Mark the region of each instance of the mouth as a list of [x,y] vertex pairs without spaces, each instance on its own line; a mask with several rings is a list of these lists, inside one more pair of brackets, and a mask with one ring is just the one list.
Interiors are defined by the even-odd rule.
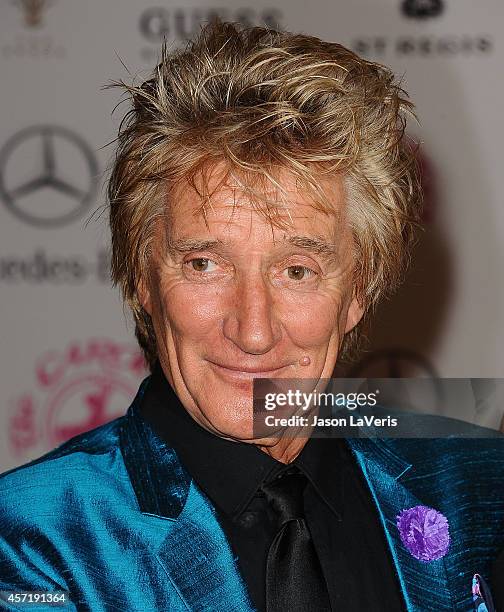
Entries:
[[274,367],[250,367],[231,365],[225,365],[210,361],[209,362],[212,367],[217,373],[229,378],[245,380],[252,380],[255,378],[274,378],[279,373],[286,369],[290,364]]

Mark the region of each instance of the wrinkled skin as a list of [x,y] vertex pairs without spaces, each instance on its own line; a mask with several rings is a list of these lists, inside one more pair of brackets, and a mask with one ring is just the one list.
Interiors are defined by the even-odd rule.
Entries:
[[[271,378],[329,378],[332,374],[343,338],[361,319],[363,311],[354,295],[352,237],[346,220],[343,182],[334,178],[322,186],[334,205],[334,214],[315,210],[309,198],[294,187],[294,179],[284,170],[281,183],[289,190],[289,197],[280,214],[289,226],[280,228],[255,209],[245,194],[229,183],[216,189],[207,212],[207,225],[200,209],[201,201],[190,185],[179,185],[170,195],[166,223],[159,223],[153,251],[151,275],[137,288],[141,303],[152,318],[157,341],[159,359],[164,372],[188,413],[203,427],[221,437],[254,444],[286,464],[296,458],[307,438],[291,438],[288,431],[278,438],[252,438],[252,379],[259,376]],[[218,173],[209,182],[210,189],[216,184]]]

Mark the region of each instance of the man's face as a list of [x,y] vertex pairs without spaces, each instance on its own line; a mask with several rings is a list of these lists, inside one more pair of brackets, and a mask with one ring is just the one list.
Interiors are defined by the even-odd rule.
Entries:
[[295,189],[293,176],[285,171],[280,179],[289,192],[289,198],[281,215],[289,224],[287,229],[279,229],[253,208],[249,199],[237,188],[225,186],[213,193],[207,215],[208,227],[201,212],[199,196],[189,185],[178,187],[171,195],[166,226],[160,223],[153,251],[153,274],[149,284],[139,288],[140,301],[153,319],[160,362],[167,377],[187,411],[200,425],[225,438],[255,442],[252,438],[252,382],[254,377],[281,378],[327,378],[332,375],[343,336],[359,321],[362,311],[353,295],[351,235],[346,220],[342,183],[334,179],[323,186],[334,205],[334,214],[328,215],[314,209],[307,196]]

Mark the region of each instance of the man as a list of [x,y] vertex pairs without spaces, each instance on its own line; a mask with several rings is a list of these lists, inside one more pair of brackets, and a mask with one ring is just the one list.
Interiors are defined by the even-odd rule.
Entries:
[[214,21],[184,50],[164,55],[152,78],[138,87],[128,86],[133,105],[119,136],[119,145],[109,184],[113,274],[134,314],[137,337],[152,371],[125,416],[75,438],[36,461],[5,474],[0,482],[0,585],[7,609],[18,609],[15,594],[36,591],[74,610],[410,610],[467,610],[472,604],[471,581],[483,605],[491,605],[485,589],[492,560],[503,543],[504,496],[502,492],[504,451],[501,440],[342,440],[295,437],[288,428],[273,436],[258,436],[252,425],[252,384],[254,378],[329,379],[339,356],[354,345],[365,313],[399,282],[419,212],[419,191],[413,153],[404,141],[404,114],[413,108],[386,68],[366,61],[337,44],[310,37]]

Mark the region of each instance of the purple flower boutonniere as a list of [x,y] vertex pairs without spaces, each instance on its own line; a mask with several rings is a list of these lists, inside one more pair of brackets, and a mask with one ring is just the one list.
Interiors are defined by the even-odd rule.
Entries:
[[447,552],[450,544],[449,527],[447,518],[443,514],[432,508],[420,505],[402,511],[397,517],[397,525],[402,542],[412,556],[421,561],[428,562],[442,558]]

